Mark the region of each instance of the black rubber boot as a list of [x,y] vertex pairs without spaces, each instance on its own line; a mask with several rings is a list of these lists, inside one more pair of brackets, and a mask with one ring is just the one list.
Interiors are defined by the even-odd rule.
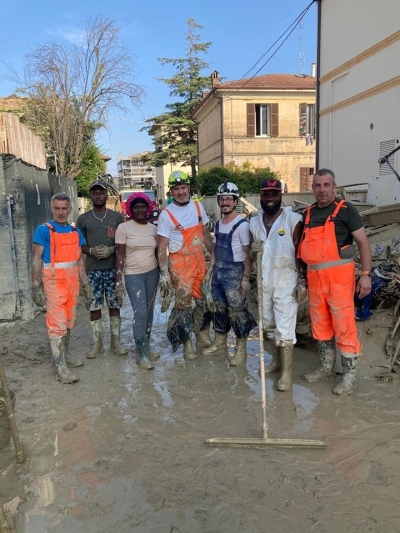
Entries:
[[335,373],[334,368],[336,360],[336,344],[334,339],[326,341],[318,341],[318,347],[320,359],[320,367],[315,371],[311,373],[307,374],[301,376],[301,378],[309,382],[313,382],[332,379],[335,377]]
[[145,342],[145,338],[144,337],[138,338],[135,337],[135,341],[137,350],[137,361],[140,368],[145,369],[154,369],[154,365],[148,358],[146,352]]
[[151,331],[146,331],[145,336],[145,347],[147,356],[150,361],[155,361],[159,359],[160,357],[160,353],[152,351],[150,348],[150,341]]

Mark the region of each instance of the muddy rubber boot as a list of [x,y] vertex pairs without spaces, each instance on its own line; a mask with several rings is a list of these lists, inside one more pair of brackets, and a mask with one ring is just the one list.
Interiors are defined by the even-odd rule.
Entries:
[[70,355],[69,351],[70,337],[71,330],[69,329],[68,328],[65,343],[65,360],[68,367],[74,368],[82,366],[85,362],[81,359],[73,359]]
[[289,391],[292,387],[292,371],[293,349],[293,344],[288,344],[280,347],[281,354],[282,368],[282,373],[280,378],[276,387],[278,391]]
[[91,325],[93,333],[94,344],[91,350],[87,356],[85,357],[89,359],[93,358],[97,358],[103,351],[103,346],[101,326],[101,319],[95,321],[91,321]]
[[110,317],[110,323],[111,345],[111,349],[114,354],[119,355],[127,355],[128,351],[125,347],[120,344],[120,337],[121,323],[122,321],[120,317]]
[[320,367],[315,371],[311,373],[307,374],[301,376],[301,378],[309,382],[313,382],[332,379],[335,377],[335,373],[334,368],[336,360],[336,344],[334,339],[327,341],[318,341],[318,346],[320,361]]
[[274,372],[280,371],[282,366],[281,355],[281,350],[280,346],[277,346],[275,344],[273,349],[272,356],[272,360],[270,364],[265,368],[265,374],[268,374]]
[[135,341],[137,350],[137,361],[140,368],[149,370],[150,369],[154,369],[154,365],[148,358],[146,352],[145,342],[145,338],[144,337],[138,338],[135,337]]
[[341,382],[333,389],[333,393],[340,395],[344,395],[351,394],[356,387],[356,375],[357,357],[347,358],[341,355],[341,359],[343,370],[343,378]]
[[150,348],[150,338],[151,332],[146,332],[145,337],[145,347],[147,356],[150,361],[155,361],[159,359],[160,359],[160,353],[156,352],[153,352]]
[[183,355],[184,359],[189,360],[193,360],[197,358],[197,353],[194,351],[191,338],[188,339],[188,340],[184,342],[183,347]]
[[208,326],[207,328],[195,334],[196,338],[196,348],[203,350],[212,346],[212,341],[210,337],[209,329],[210,329]]
[[201,351],[205,355],[213,355],[217,353],[222,353],[227,351],[227,344],[228,334],[222,334],[216,333],[214,342],[211,347],[206,348]]
[[66,336],[62,337],[50,338],[50,345],[54,363],[55,367],[55,378],[64,384],[71,384],[75,382],[79,381],[79,377],[72,373],[68,368],[65,361],[65,346]]
[[243,364],[245,364],[247,360],[247,337],[243,338],[237,338],[235,349],[235,355],[230,359],[229,364],[232,366],[237,366]]

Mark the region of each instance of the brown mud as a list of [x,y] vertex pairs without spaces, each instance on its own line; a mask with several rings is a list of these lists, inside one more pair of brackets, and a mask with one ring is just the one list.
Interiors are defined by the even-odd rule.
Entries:
[[[379,366],[383,360],[381,353],[374,354],[374,335],[388,327],[384,319],[376,329],[373,320],[362,326],[369,354],[361,364],[358,387],[352,396],[338,397],[332,394],[333,382],[307,383],[300,379],[301,374],[314,370],[318,366],[317,353],[296,347],[293,368],[294,383],[292,392],[279,392],[274,389],[280,373],[272,374],[266,379],[270,437],[312,438],[326,436],[328,447],[322,450],[207,448],[203,440],[210,437],[261,437],[260,386],[257,331],[248,342],[249,359],[246,367],[230,367],[222,356],[200,356],[194,361],[183,361],[181,347],[174,355],[166,337],[167,315],[156,305],[152,347],[162,354],[153,371],[139,369],[135,360],[130,307],[127,301],[123,307],[122,340],[130,348],[128,357],[113,355],[109,350],[109,326],[107,317],[102,318],[106,353],[75,370],[80,377],[79,383],[64,386],[54,379],[43,313],[33,321],[1,328],[1,346],[9,349],[3,358],[10,387],[16,394],[16,415],[21,438],[28,446],[30,463],[11,467],[13,447],[0,452],[0,496],[14,516],[17,533],[273,533],[400,532],[400,460],[399,391],[397,383],[385,383],[371,377],[374,365]],[[84,357],[90,347],[91,339],[88,313],[80,306],[77,325],[71,336],[71,356]],[[233,336],[228,336],[233,354]]]

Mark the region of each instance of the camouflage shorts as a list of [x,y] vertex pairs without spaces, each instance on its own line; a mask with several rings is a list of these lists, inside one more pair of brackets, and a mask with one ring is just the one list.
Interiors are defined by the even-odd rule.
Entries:
[[104,296],[108,307],[109,308],[114,309],[118,309],[121,307],[115,296],[115,269],[106,269],[102,270],[87,270],[87,276],[88,278],[93,290],[93,298],[86,304],[86,308],[91,311],[94,311],[102,309],[104,302]]

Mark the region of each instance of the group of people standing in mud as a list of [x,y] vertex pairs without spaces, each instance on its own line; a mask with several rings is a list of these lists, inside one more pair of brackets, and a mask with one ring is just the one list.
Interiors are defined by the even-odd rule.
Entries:
[[[332,391],[337,394],[350,394],[356,386],[356,364],[361,352],[354,316],[354,293],[363,298],[371,292],[371,252],[360,216],[352,204],[336,197],[335,175],[330,169],[321,169],[314,175],[312,186],[316,201],[301,215],[282,205],[282,183],[278,180],[264,180],[260,186],[260,210],[248,222],[236,212],[240,194],[235,184],[226,181],[217,188],[217,201],[223,217],[216,223],[213,237],[206,226],[209,220],[202,203],[191,199],[189,177],[182,171],[171,172],[168,183],[172,202],[160,213],[157,227],[147,221],[151,204],[147,196],[140,192],[133,193],[127,200],[128,221],[124,222],[120,214],[106,207],[107,185],[99,180],[89,185],[93,209],[79,216],[75,227],[67,223],[72,201],[63,193],[54,194],[51,203],[52,220],[36,229],[33,240],[32,274],[34,303],[47,308],[46,322],[57,378],[64,383],[73,383],[79,379],[69,368],[82,365],[83,361],[72,358],[69,352],[69,336],[75,322],[80,280],[84,291],[94,342],[86,357],[95,358],[103,352],[101,313],[105,299],[109,311],[111,350],[120,356],[129,352],[120,342],[120,309],[127,292],[133,309],[133,331],[139,367],[152,370],[159,354],[151,350],[150,343],[156,293],[160,289],[163,311],[175,302],[168,320],[167,336],[175,352],[182,344],[184,358],[191,361],[201,355],[227,354],[228,333],[232,330],[236,338],[234,355],[228,359],[231,366],[243,364],[247,361],[246,345],[250,332],[257,324],[246,303],[253,261],[262,261],[262,321],[264,336],[273,343],[272,360],[265,372],[282,371],[276,389],[286,391],[292,388],[292,365],[298,304],[308,297],[312,334],[318,343],[320,366],[316,371],[301,377],[310,382],[334,378],[337,350],[340,354],[344,378]],[[358,245],[362,272],[356,283],[353,240]],[[204,246],[211,255],[207,269]],[[215,333],[213,341],[210,336],[211,323]],[[192,345],[192,332],[197,346]]]

